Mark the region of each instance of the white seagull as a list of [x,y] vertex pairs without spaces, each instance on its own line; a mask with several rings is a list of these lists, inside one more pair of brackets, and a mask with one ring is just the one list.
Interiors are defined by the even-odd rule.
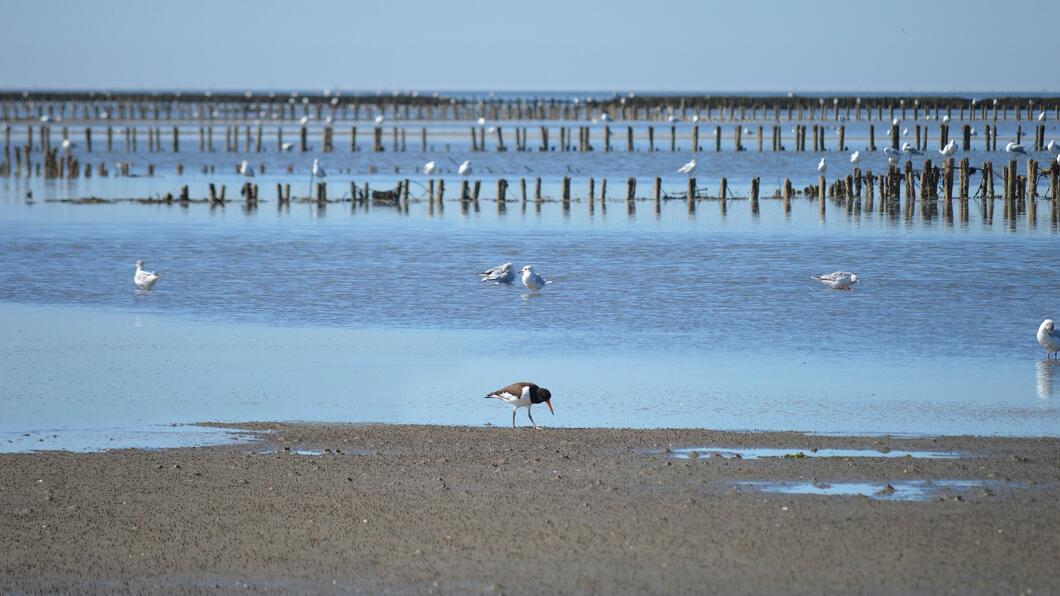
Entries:
[[827,166],[825,158],[822,157],[819,162],[817,166],[817,170],[820,175],[824,175],[827,170]]
[[303,116],[300,120],[300,125],[304,127],[308,124],[309,120],[309,116]]
[[860,160],[860,152],[858,151],[854,151],[850,156],[850,163],[854,166],[856,167]]
[[1006,144],[1004,148],[1005,152],[1014,153],[1027,154],[1024,146],[1011,141]]
[[950,157],[956,154],[958,149],[955,140],[950,140],[944,148],[938,151],[940,154],[946,157]]
[[437,168],[435,161],[429,161],[424,165],[423,170],[424,175],[432,175],[436,172]]
[[481,281],[486,282],[491,281],[497,284],[510,284],[515,280],[515,275],[512,269],[513,265],[509,262],[486,270],[479,273],[482,277]]
[[838,271],[829,274],[815,275],[810,278],[821,282],[833,289],[849,289],[853,285],[859,283],[860,279],[856,274],[849,272]]
[[248,177],[254,177],[255,174],[253,168],[249,167],[247,160],[243,160],[240,164],[238,171],[242,175]]
[[1057,354],[1060,350],[1060,335],[1054,327],[1054,322],[1050,319],[1046,319],[1041,324],[1037,333],[1037,339],[1039,343],[1046,351],[1047,357]]
[[697,166],[695,158],[680,167],[677,171],[680,173],[690,176],[695,172]]
[[318,178],[325,178],[327,174],[324,169],[320,167],[318,159],[314,159],[311,170],[311,176]]
[[142,259],[136,261],[136,271],[134,277],[134,282],[137,288],[143,290],[149,290],[157,281],[162,276],[158,273],[144,270],[143,265],[144,261]]
[[1038,121],[1041,122],[1045,122],[1047,118],[1046,113],[1047,112],[1043,111],[1039,113],[1038,117]]
[[385,120],[384,116],[383,115],[379,115],[375,117],[374,121],[377,126],[382,125]]
[[942,117],[942,123],[944,123],[948,124],[950,121],[950,117],[947,115],[946,115]]
[[899,161],[901,157],[901,152],[893,147],[886,147],[883,151],[888,160],[893,163]]
[[1060,145],[1054,140],[1050,140],[1048,144],[1046,145],[1046,149],[1051,152],[1055,152],[1060,151]]
[[284,142],[281,146],[281,150],[285,152],[287,152],[292,151],[294,147],[294,143],[290,142]]
[[601,122],[606,122],[610,120],[610,116],[606,113],[602,113],[600,117]]
[[547,281],[534,271],[532,265],[526,265],[521,269],[522,275],[522,282],[524,286],[533,292],[536,292],[540,290],[546,285],[552,283],[551,281]]
[[478,125],[480,126],[484,126],[486,121],[484,117],[479,117],[477,120]]
[[472,171],[471,165],[469,160],[466,160],[458,166],[458,174],[461,176],[465,176],[469,175]]
[[512,406],[512,427],[515,428],[515,418],[517,410],[523,407],[527,408],[528,416],[535,429],[540,428],[533,420],[530,408],[535,404],[545,403],[554,416],[554,411],[550,402],[552,396],[549,390],[529,382],[518,382],[492,392],[486,395],[487,399],[498,399]]
[[914,148],[909,142],[903,143],[901,148],[902,152],[907,153],[911,155],[923,155],[923,151]]

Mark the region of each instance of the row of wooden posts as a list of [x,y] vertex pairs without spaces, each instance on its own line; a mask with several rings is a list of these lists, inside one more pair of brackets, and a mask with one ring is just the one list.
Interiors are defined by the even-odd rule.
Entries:
[[[993,217],[993,202],[996,197],[994,163],[987,161],[978,168],[971,167],[966,157],[956,164],[952,158],[944,160],[941,169],[926,159],[918,172],[909,161],[901,168],[892,164],[882,176],[854,168],[850,175],[828,183],[822,174],[817,183],[797,191],[787,178],[772,197],[782,201],[784,212],[790,212],[792,199],[800,195],[817,202],[822,216],[829,201],[845,206],[846,211],[860,210],[873,211],[878,190],[880,210],[895,213],[901,208],[903,195],[906,216],[910,216],[919,201],[924,216],[937,213],[941,204],[943,215],[952,216],[952,200],[958,199],[962,218],[967,219],[969,198],[979,198],[984,217]],[[1060,165],[1051,161],[1048,170],[1041,170],[1039,162],[1027,160],[1025,174],[1021,174],[1016,161],[1011,159],[1001,170],[1002,197],[1006,219],[1023,212],[1034,218],[1040,178],[1048,179],[1047,198],[1051,201],[1054,215],[1060,211]],[[394,189],[372,191],[366,181],[362,187],[351,181],[348,196],[338,200],[366,205],[370,202],[409,210],[411,181],[407,178],[400,181]],[[712,196],[700,191],[695,178],[688,178],[685,193],[672,196],[662,190],[662,178],[656,177],[653,181],[651,198],[658,209],[661,201],[668,199],[684,199],[692,211],[699,200],[718,200],[724,213],[727,208],[727,201],[739,198],[730,194],[727,178],[720,178],[717,194]],[[595,177],[587,180],[587,198],[590,210],[594,209],[598,198],[601,209],[606,209],[608,187],[607,178],[601,179],[598,188]],[[445,179],[427,180],[425,197],[430,209],[444,209]],[[457,197],[464,207],[479,202],[482,181],[462,179]],[[495,200],[499,211],[506,210],[510,182],[502,178],[496,180]],[[259,194],[258,185],[248,181],[243,183],[240,194],[245,204],[257,206]],[[625,199],[629,212],[634,211],[637,198],[637,178],[627,177]],[[760,178],[751,179],[748,199],[752,213],[759,213]],[[207,201],[212,205],[225,203],[226,187],[209,183]],[[570,176],[562,178],[559,199],[566,210],[572,201],[572,180]],[[322,204],[329,203],[326,182],[316,182],[314,195],[304,199]],[[291,203],[291,184],[276,183],[277,202],[282,206]],[[190,202],[189,186],[184,185],[176,198],[170,192],[163,196],[163,202]],[[533,201],[539,204],[544,201],[541,177],[533,179]],[[525,204],[529,199],[527,178],[519,178],[519,200]],[[46,162],[45,169],[62,169],[61,160]],[[979,189],[971,189],[971,175],[979,173]],[[90,176],[91,168],[85,167],[85,175]]]
[[659,121],[696,116],[707,121],[806,120],[864,120],[889,121],[895,118],[956,116],[963,120],[1033,120],[1043,113],[1060,120],[1060,97],[1000,97],[987,99],[953,96],[874,96],[793,96],[621,95],[594,98],[550,97],[499,98],[413,95],[257,94],[103,93],[71,93],[0,91],[0,121],[16,122],[46,118],[51,120],[114,121],[245,121],[278,119],[294,121],[307,116],[321,120],[361,120],[382,116],[398,120],[445,121],[472,121],[481,118],[511,121],[545,120],[586,121],[606,117],[613,121]]
[[[515,127],[514,151],[613,151],[618,148],[610,124],[599,129],[585,126],[575,128],[559,127],[559,145],[550,143],[550,128],[545,126],[540,127],[537,144],[530,144],[527,127]],[[266,146],[263,126],[225,126],[223,150],[227,152],[263,152]],[[801,124],[794,126],[793,151],[829,151],[827,126]],[[163,152],[167,143],[171,152],[181,152],[181,141],[188,133],[173,125],[166,136],[160,127],[146,127],[147,152]],[[139,128],[130,126],[118,129],[108,126],[103,130],[105,152],[115,152],[115,136],[120,136],[122,152],[138,152]],[[36,128],[29,124],[25,130],[23,145],[13,145],[28,151],[49,152],[52,147],[52,129],[45,124]],[[744,125],[736,125],[732,131],[733,147],[738,151],[748,150],[745,139],[760,151],[767,150],[765,127],[760,125],[746,137]],[[705,150],[700,141],[700,125],[692,125],[687,147],[679,142],[678,127],[669,125],[668,150],[675,152],[681,150],[696,152]],[[298,129],[298,144],[285,142],[284,129],[278,126],[275,131],[275,151],[282,152],[297,149],[302,152],[310,151],[310,128],[303,126]],[[408,151],[408,128],[395,126],[390,129],[389,150],[396,152]],[[198,151],[207,153],[215,152],[214,127],[198,127]],[[922,151],[927,150],[931,136],[929,126],[913,125],[913,147]],[[472,151],[487,151],[487,128],[470,127],[470,147]],[[335,132],[333,126],[319,128],[321,152],[335,152]],[[378,125],[372,129],[371,148],[373,152],[386,152],[388,143],[384,128]],[[772,125],[768,150],[788,151],[781,125]],[[997,151],[997,127],[988,124],[983,126],[982,149]],[[86,127],[83,132],[83,147],[68,146],[63,151],[94,152],[94,128]],[[1038,124],[1033,131],[1032,151],[1043,151],[1046,147],[1046,125]],[[961,128],[960,151],[973,150],[973,127],[966,123]],[[887,145],[898,150],[901,140],[899,125],[889,126]],[[942,123],[937,126],[939,150],[950,141],[950,124]],[[837,126],[836,150],[849,151],[845,125]],[[496,151],[508,151],[503,128],[498,126],[494,129]],[[666,146],[657,147],[655,126],[646,126],[648,151],[653,152]],[[634,127],[626,126],[625,151],[637,151]],[[359,151],[357,127],[351,127],[347,135],[349,152]],[[878,150],[875,125],[869,125],[865,150]],[[434,151],[434,146],[428,141],[428,128],[422,127],[419,136],[421,152]],[[715,125],[713,132],[713,151],[722,151],[723,129]],[[12,145],[11,128],[3,132],[4,153],[9,156]],[[1017,144],[1022,143],[1024,132],[1022,126],[1017,126],[1014,139]],[[62,127],[60,137],[64,141],[71,141],[69,127]],[[807,140],[812,132],[812,146]],[[600,142],[594,145],[594,135]]]

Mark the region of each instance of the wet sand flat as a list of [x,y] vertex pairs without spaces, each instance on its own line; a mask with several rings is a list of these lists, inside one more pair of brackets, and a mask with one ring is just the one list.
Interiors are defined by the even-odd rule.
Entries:
[[[254,424],[234,426],[262,431],[259,444],[79,454],[60,452],[0,455],[0,592],[230,592],[238,589],[269,592],[474,593],[1056,593],[1060,587],[1060,439],[955,437],[929,438],[858,437],[675,430],[554,429],[366,425]],[[750,483],[936,482],[945,480],[977,481],[960,489],[942,489],[919,502],[862,496],[799,495],[763,492]],[[812,456],[745,459],[704,456],[683,460],[665,450],[705,446],[729,448],[772,447]],[[814,448],[956,452],[957,458],[812,457]]]

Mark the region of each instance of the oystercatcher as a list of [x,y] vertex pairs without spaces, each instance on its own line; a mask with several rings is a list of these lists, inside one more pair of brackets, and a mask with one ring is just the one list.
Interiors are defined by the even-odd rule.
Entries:
[[484,397],[499,399],[513,407],[512,418],[512,427],[515,428],[515,419],[518,408],[527,408],[528,416],[535,429],[541,428],[533,421],[530,409],[533,404],[545,403],[554,416],[554,411],[550,402],[552,396],[549,390],[529,382],[517,382],[488,394]]

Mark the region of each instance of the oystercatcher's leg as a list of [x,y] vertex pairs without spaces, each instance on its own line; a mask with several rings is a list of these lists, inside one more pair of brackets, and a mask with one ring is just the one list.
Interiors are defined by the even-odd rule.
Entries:
[[513,430],[516,426],[515,425],[515,420],[516,416],[517,408],[513,407],[512,418],[512,426]]
[[540,428],[534,421],[532,417],[531,411],[531,407],[526,408],[528,412],[528,416],[533,426],[533,428],[538,429]]

